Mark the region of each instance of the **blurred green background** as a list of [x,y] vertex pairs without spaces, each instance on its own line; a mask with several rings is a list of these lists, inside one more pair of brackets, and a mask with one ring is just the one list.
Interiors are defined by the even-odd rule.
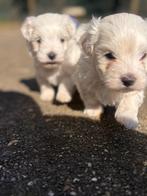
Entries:
[[93,14],[97,16],[102,16],[113,13],[120,12],[124,12],[122,11],[129,12],[139,14],[143,16],[146,16],[147,10],[147,0],[0,0],[0,19],[1,21],[6,20],[19,20],[23,19],[26,15],[35,15],[46,12],[55,12],[71,14],[72,15],[81,18],[89,17]]

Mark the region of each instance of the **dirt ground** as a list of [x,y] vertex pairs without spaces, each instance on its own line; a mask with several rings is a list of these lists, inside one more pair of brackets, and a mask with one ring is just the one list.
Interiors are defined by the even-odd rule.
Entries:
[[0,196],[99,196],[147,196],[147,98],[141,109],[139,114],[141,126],[138,131],[132,130],[128,130],[116,123],[113,117],[114,112],[112,108],[107,108],[100,123],[91,121],[83,116],[82,112],[83,106],[77,95],[73,99],[72,103],[65,105],[50,104],[43,102],[39,99],[39,94],[37,85],[34,76],[34,72],[31,59],[28,54],[19,30],[19,25],[1,25],[0,28],[0,88]]

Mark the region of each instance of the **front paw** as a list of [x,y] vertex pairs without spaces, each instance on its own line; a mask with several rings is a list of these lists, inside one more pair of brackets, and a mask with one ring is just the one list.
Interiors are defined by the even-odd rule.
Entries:
[[115,115],[116,120],[121,124],[123,125],[128,129],[136,129],[138,125],[138,119],[135,115],[134,117],[130,115],[120,114],[116,114],[118,115]]
[[96,120],[100,121],[102,112],[103,112],[103,108],[101,107],[99,107],[95,109],[89,109],[89,108],[84,110],[84,114],[85,114],[91,118],[95,120]]
[[69,93],[65,91],[63,92],[64,91],[59,91],[57,94],[56,99],[58,102],[63,103],[67,103],[71,102],[72,98],[72,97]]
[[40,95],[41,100],[51,102],[53,101],[54,97],[55,94],[53,89],[46,89],[42,91]]

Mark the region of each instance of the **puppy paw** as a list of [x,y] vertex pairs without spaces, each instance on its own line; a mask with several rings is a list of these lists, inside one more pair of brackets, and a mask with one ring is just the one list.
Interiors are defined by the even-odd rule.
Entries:
[[123,125],[128,129],[136,129],[138,125],[138,121],[137,117],[134,117],[134,118],[130,116],[125,115],[127,116],[123,115],[117,115],[115,116],[117,121],[121,124]]
[[84,110],[84,114],[85,114],[91,118],[95,120],[96,120],[100,121],[102,112],[103,112],[103,108],[101,107],[99,107],[95,109],[86,109]]
[[52,102],[54,98],[54,94],[55,94],[53,89],[47,89],[42,91],[40,96],[41,100],[45,101]]
[[66,91],[62,92],[64,91],[61,91],[57,93],[56,100],[61,103],[69,103],[72,99],[71,95],[67,92]]

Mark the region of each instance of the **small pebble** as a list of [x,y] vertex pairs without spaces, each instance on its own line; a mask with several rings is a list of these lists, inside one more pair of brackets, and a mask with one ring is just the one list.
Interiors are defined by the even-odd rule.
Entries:
[[49,191],[48,194],[48,196],[54,196],[54,193],[51,191]]
[[147,166],[147,160],[145,162],[144,160],[144,164],[143,162],[144,166]]
[[90,162],[87,163],[88,167],[92,167],[92,163]]
[[71,193],[70,191],[70,195],[72,196],[76,196],[77,195],[76,192],[72,191]]
[[74,178],[73,180],[74,184],[75,182],[79,182],[81,180],[78,178]]
[[97,178],[95,177],[94,177],[90,180],[93,182],[97,182]]
[[31,181],[27,183],[28,186],[32,186],[33,185],[33,181]]
[[13,140],[9,142],[8,145],[9,146],[10,146],[17,143],[19,141],[17,140]]

